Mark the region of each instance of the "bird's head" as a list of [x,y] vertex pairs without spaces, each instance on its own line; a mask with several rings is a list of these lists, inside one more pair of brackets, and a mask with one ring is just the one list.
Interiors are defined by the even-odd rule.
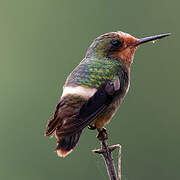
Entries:
[[89,48],[87,52],[86,57],[90,56],[92,55],[97,57],[98,58],[105,58],[116,59],[120,60],[124,62],[126,66],[130,67],[131,63],[132,64],[134,56],[134,54],[138,46],[142,44],[150,41],[154,41],[156,40],[167,36],[170,35],[169,33],[165,34],[155,35],[157,36],[152,36],[140,39],[138,39],[129,34],[119,31],[117,32],[112,32],[104,34],[95,39],[94,41]]

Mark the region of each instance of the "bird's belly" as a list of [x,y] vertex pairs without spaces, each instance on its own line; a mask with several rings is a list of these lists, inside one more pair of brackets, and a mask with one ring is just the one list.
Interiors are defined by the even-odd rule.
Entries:
[[104,126],[110,122],[113,116],[117,110],[120,104],[120,100],[116,100],[116,101],[108,106],[95,120],[89,125],[94,126],[99,130],[101,130]]
[[114,114],[115,114],[124,98],[128,91],[129,87],[129,84],[128,86],[124,92],[124,93],[121,94],[117,97],[116,98],[102,113],[89,125],[94,126],[99,130],[101,130],[104,126],[110,122]]

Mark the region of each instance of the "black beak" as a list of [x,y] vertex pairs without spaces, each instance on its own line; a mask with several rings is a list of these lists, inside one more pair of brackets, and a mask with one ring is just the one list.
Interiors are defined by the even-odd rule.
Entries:
[[165,33],[167,34],[163,34],[152,36],[139,39],[138,41],[133,44],[133,46],[137,46],[150,41],[155,41],[155,40],[163,38],[168,36],[172,34],[170,33]]

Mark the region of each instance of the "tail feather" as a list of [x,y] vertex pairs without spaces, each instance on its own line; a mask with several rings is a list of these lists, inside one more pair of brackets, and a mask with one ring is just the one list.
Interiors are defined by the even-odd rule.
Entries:
[[[57,147],[56,147],[55,151],[57,151],[58,156],[63,157],[64,157],[71,153],[76,145],[77,145],[78,142],[81,134],[83,132],[81,131],[77,132],[77,133],[70,136],[68,136],[57,138],[59,139],[57,143]],[[57,134],[56,135],[57,137]]]

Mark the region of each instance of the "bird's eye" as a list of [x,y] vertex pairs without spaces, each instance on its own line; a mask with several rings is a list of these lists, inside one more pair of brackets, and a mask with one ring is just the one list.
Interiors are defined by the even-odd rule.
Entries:
[[122,46],[122,45],[121,41],[117,40],[112,40],[111,43],[114,47],[118,48]]

